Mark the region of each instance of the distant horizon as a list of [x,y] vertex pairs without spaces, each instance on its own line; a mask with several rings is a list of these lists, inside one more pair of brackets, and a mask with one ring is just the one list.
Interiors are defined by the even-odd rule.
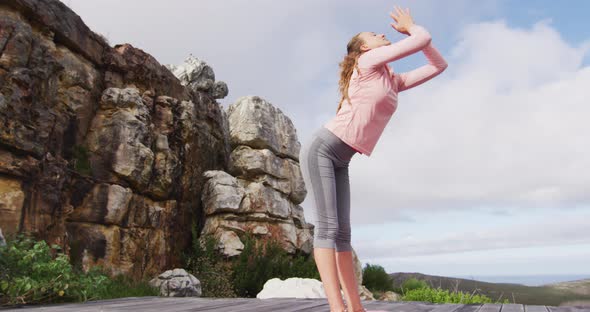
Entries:
[[539,286],[556,283],[573,282],[584,280],[590,280],[590,273],[586,274],[537,274],[527,275],[529,274],[521,275],[447,275],[429,274],[417,272],[395,272],[386,274],[394,274],[398,273],[405,274],[423,274],[429,276],[439,276],[447,278],[457,278],[497,284],[500,283],[521,284],[527,286]]
[[590,273],[580,273],[582,274],[574,273],[569,273],[567,274],[532,274],[512,275],[474,275],[477,276],[482,277],[493,276],[498,277],[502,277],[507,276],[505,277],[520,276],[560,276],[579,275],[585,275],[589,277],[590,279]]
[[495,274],[484,275],[480,274],[476,275],[472,274],[473,275],[449,275],[431,274],[419,272],[402,272],[398,271],[396,272],[386,273],[389,274],[401,273],[408,274],[422,274],[432,276],[456,277],[465,278],[469,276],[484,277],[512,277],[519,276],[517,277],[534,276],[588,276],[590,279],[590,273],[579,273],[549,274],[545,273],[541,274],[511,274],[507,275]]

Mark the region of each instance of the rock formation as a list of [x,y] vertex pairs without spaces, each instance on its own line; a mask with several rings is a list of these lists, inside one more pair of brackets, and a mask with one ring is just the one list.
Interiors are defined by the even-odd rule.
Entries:
[[115,274],[123,273],[137,278],[156,274],[179,265],[181,252],[190,245],[192,225],[206,233],[217,233],[222,240],[226,254],[236,253],[241,248],[232,231],[242,231],[249,227],[256,233],[282,239],[287,250],[311,251],[312,227],[304,221],[301,206],[305,193],[298,166],[299,143],[292,122],[276,108],[257,97],[244,97],[232,105],[226,113],[216,100],[229,94],[227,84],[216,80],[212,68],[192,56],[181,66],[163,66],[147,53],[128,44],[109,46],[101,36],[92,32],[74,12],[58,0],[0,0],[0,226],[6,235],[18,232],[30,232],[52,244],[58,244],[85,268],[102,263]]
[[206,92],[216,99],[223,98],[228,95],[228,88],[225,82],[221,81],[215,81],[215,75],[213,69],[203,61],[198,59],[191,54],[190,55],[183,64],[178,66],[169,64],[165,66],[180,80],[180,82],[183,86],[187,86],[190,90],[197,91],[202,91]]
[[243,245],[237,234],[247,232],[280,242],[285,250],[291,254],[299,250],[310,254],[313,247],[313,225],[305,222],[303,208],[299,205],[307,194],[298,161],[300,147],[293,124],[282,112],[260,97],[254,96],[246,96],[240,98],[228,108],[230,141],[233,149],[230,155],[229,173],[217,170],[204,172],[207,180],[202,196],[203,206],[207,217],[203,233],[213,235],[220,241],[220,248],[226,256],[240,255]]
[[0,1],[0,225],[5,233],[29,232],[63,247],[75,262],[88,266],[103,263],[115,273],[123,273],[136,277],[151,276],[180,263],[180,254],[190,241],[190,230],[193,222],[202,227],[203,223],[200,193],[204,183],[203,172],[213,169],[226,170],[230,154],[226,115],[211,93],[187,88],[168,70],[147,53],[128,44],[111,47],[98,35],[89,30],[79,17],[59,1]]

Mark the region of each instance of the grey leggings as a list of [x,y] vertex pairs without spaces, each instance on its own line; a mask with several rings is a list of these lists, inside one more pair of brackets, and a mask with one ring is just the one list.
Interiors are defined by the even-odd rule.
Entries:
[[300,154],[300,163],[302,174],[315,217],[313,247],[334,248],[338,251],[351,251],[350,201],[350,188],[348,170],[348,166],[351,159],[357,151],[348,145],[323,126],[313,134],[310,143],[302,147]]

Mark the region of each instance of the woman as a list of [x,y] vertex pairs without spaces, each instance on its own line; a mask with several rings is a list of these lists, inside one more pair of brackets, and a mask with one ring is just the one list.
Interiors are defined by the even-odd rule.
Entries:
[[[396,6],[397,15],[393,12],[389,14],[397,24],[391,23],[392,27],[399,32],[410,36],[393,44],[382,34],[378,35],[372,32],[361,32],[354,36],[347,45],[347,54],[340,64],[340,78],[339,85],[342,96],[335,117],[314,133],[311,142],[301,149],[300,161],[302,173],[307,190],[312,195],[315,218],[314,241],[314,256],[331,310],[353,312],[364,311],[359,295],[353,267],[351,246],[350,209],[350,194],[348,166],[351,159],[357,152],[370,156],[386,125],[397,108],[397,94],[425,82],[439,74],[447,67],[447,63],[431,43],[431,37],[427,30],[421,26],[414,24],[409,9],[403,10]],[[396,74],[386,64],[412,54],[422,50],[429,63],[412,71]],[[340,285],[343,289],[347,307],[345,308],[340,291]]]

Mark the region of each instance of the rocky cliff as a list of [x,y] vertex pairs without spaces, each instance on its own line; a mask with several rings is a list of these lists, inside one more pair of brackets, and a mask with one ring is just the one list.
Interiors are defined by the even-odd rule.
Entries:
[[236,234],[248,231],[262,238],[269,238],[283,243],[283,248],[291,254],[299,250],[311,254],[313,238],[313,225],[305,222],[303,208],[299,205],[304,199],[307,193],[300,169],[298,159],[300,147],[293,124],[281,111],[257,96],[247,96],[240,98],[228,108],[229,114],[230,141],[233,148],[230,157],[228,173],[221,171],[207,171],[204,176],[208,178],[202,197],[207,220],[202,233],[215,235],[220,241],[222,252],[228,256],[238,255],[243,245]]
[[228,95],[228,85],[215,79],[214,71],[207,64],[191,56],[180,66],[164,66],[147,53],[128,44],[111,46],[100,36],[91,31],[73,11],[57,0],[0,0],[0,228],[5,235],[28,232],[63,247],[75,262],[87,267],[104,263],[114,274],[123,273],[134,277],[153,276],[164,270],[179,265],[181,252],[190,245],[192,226],[200,232],[216,235],[222,242],[220,247],[227,256],[239,255],[241,246],[235,231],[251,231],[260,236],[279,239],[290,253],[299,250],[310,252],[314,226],[305,222],[301,205],[306,193],[299,169],[298,156],[300,147],[293,124],[281,111],[259,97],[242,97],[226,111],[215,101]]

